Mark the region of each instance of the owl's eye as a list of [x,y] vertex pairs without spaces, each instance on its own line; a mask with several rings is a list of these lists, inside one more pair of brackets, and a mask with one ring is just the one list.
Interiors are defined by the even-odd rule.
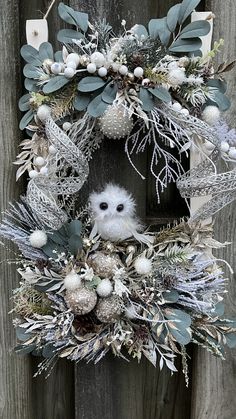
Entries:
[[124,208],[124,205],[123,204],[119,204],[116,209],[118,212],[122,212]]
[[106,210],[108,208],[108,204],[106,202],[102,202],[101,204],[100,202],[100,209],[102,210]]

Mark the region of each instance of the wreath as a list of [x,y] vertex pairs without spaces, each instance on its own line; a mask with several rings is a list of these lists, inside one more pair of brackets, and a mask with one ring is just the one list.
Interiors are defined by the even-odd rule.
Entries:
[[[177,371],[173,360],[181,353],[186,383],[188,379],[186,344],[192,342],[223,358],[225,345],[236,346],[236,320],[225,319],[223,300],[227,280],[222,269],[222,264],[231,269],[226,261],[219,260],[212,255],[212,250],[224,246],[212,237],[212,223],[203,222],[235,198],[236,131],[229,128],[221,114],[230,107],[222,74],[234,67],[234,63],[224,63],[214,70],[213,60],[224,41],[215,42],[213,50],[205,55],[201,54],[201,38],[209,33],[211,14],[207,19],[188,23],[189,16],[200,1],[184,0],[170,9],[166,17],[149,21],[148,28],[137,24],[128,30],[123,19],[120,32],[117,36],[106,21],[89,22],[87,15],[60,3],[58,9],[59,16],[72,28],[58,31],[58,39],[63,45],[62,50],[54,53],[51,43],[43,42],[37,50],[28,44],[22,47],[21,54],[26,62],[24,69],[26,94],[19,101],[20,111],[25,112],[19,126],[29,137],[21,142],[22,151],[17,157],[17,180],[26,172],[29,178],[26,194],[5,212],[0,229],[0,234],[16,243],[21,253],[21,265],[18,269],[21,278],[19,287],[13,291],[14,324],[19,342],[16,352],[42,354],[45,359],[39,366],[39,373],[51,366],[59,358],[64,357],[77,362],[82,360],[98,362],[110,351],[124,359],[146,357],[153,365],[166,366],[172,371]],[[76,210],[76,196],[89,175],[89,161],[102,142],[124,139],[125,152],[131,165],[144,178],[132,161],[132,156],[152,146],[150,171],[156,180],[157,200],[161,200],[161,192],[174,180],[181,194],[186,200],[193,196],[211,195],[211,199],[189,217],[157,231],[145,228],[136,215],[134,198],[123,188],[111,183],[104,186],[103,190],[93,192],[84,207]],[[181,163],[182,155],[189,155],[190,149],[198,151],[201,158],[199,165],[186,173]],[[227,172],[217,173],[216,164],[220,159],[226,161]],[[158,173],[157,165],[160,161],[163,167]]]

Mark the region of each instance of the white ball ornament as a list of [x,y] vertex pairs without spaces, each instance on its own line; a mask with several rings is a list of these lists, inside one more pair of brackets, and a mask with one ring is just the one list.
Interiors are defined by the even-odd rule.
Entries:
[[87,65],[87,69],[88,73],[92,74],[96,72],[96,65],[94,63],[90,63]]
[[147,258],[144,256],[140,256],[135,260],[134,267],[136,271],[139,275],[146,275],[150,274],[150,273],[152,269],[152,264],[151,260]]
[[39,173],[38,171],[34,170],[30,170],[29,173],[29,177],[32,179],[37,177]]
[[69,131],[71,128],[72,124],[70,122],[67,122],[63,123],[62,127],[65,132]]
[[105,77],[107,74],[107,69],[104,67],[102,67],[98,69],[98,75],[101,77]]
[[75,68],[77,68],[80,62],[80,56],[76,53],[71,53],[67,56],[66,61],[67,66],[68,64],[69,63],[74,62],[76,66]]
[[116,106],[112,105],[107,108],[104,114],[100,119],[100,128],[103,134],[107,137],[111,139],[120,139],[125,137],[130,134],[133,127],[133,121],[125,111],[122,106]]
[[52,64],[51,67],[51,72],[56,75],[57,75],[62,72],[62,67],[60,63],[56,62]]
[[113,287],[111,281],[108,279],[103,279],[99,284],[96,289],[97,294],[101,297],[104,298],[110,296],[113,290]]
[[220,111],[218,107],[216,106],[206,106],[202,113],[202,117],[203,121],[204,121],[211,126],[215,125],[219,120],[220,118]]
[[43,166],[45,163],[45,159],[43,157],[39,156],[34,159],[34,164],[37,166]]
[[97,51],[93,53],[90,58],[92,64],[93,62],[98,68],[103,66],[104,65],[106,60],[105,59],[104,55],[101,53]]
[[47,241],[47,237],[46,233],[42,230],[35,230],[34,232],[30,234],[29,239],[30,245],[35,248],[42,248],[45,244],[46,246]]
[[228,154],[229,158],[234,159],[236,159],[236,148],[234,147],[230,147],[229,150]]
[[42,105],[38,108],[37,112],[37,116],[42,122],[46,122],[46,120],[50,117],[51,113],[51,108],[46,105]]
[[119,69],[119,73],[124,76],[128,73],[128,67],[124,65],[121,65]]
[[230,147],[228,143],[225,141],[223,141],[220,146],[220,148],[221,152],[226,153],[228,152]]
[[136,67],[134,70],[134,76],[138,78],[141,78],[143,76],[144,72],[143,68],[141,67]]
[[66,68],[65,68],[64,72],[64,76],[68,79],[69,79],[73,78],[76,72],[75,69],[68,67]]
[[81,285],[81,279],[79,275],[74,271],[71,271],[69,274],[68,273],[64,279],[64,285],[67,291],[68,290],[74,290],[80,287]]

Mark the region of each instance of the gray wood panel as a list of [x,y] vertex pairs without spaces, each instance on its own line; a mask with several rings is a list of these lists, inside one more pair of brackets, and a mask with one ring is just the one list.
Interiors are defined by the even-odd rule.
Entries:
[[[18,4],[18,0],[12,0],[7,2],[0,0],[0,8],[3,12],[0,15],[0,39],[1,49],[0,72],[0,110],[1,114],[0,127],[0,206],[1,210],[6,208],[9,201],[18,198],[20,187],[15,185],[15,173],[13,169],[12,162],[15,158],[17,150],[17,142],[19,138],[17,101],[20,91],[19,87],[20,83],[19,47],[18,14],[19,16]],[[15,263],[10,265],[5,262],[6,259],[17,259],[12,246],[9,250],[0,246],[0,294],[1,298],[0,311],[0,415],[1,419],[18,419],[23,418],[28,419],[32,419],[31,402],[31,367],[29,359],[23,359],[14,354],[13,349],[15,345],[15,334],[11,322],[11,317],[9,313],[11,306],[10,298],[12,294],[12,288],[16,287],[17,282],[16,267]]]
[[[194,359],[193,376],[192,409],[192,419],[232,419],[236,418],[236,399],[235,395],[236,377],[236,354],[235,350],[226,350],[226,361],[216,359],[204,351],[200,350],[196,350]],[[214,41],[224,37],[225,43],[221,53],[217,56],[218,63],[222,62],[227,59],[235,59],[236,53],[236,5],[235,0],[206,0],[206,10],[212,10],[216,16],[214,24]],[[228,207],[218,215],[215,225],[215,235],[217,239],[223,242],[228,241],[234,242],[236,237],[236,219],[235,217],[236,207],[235,203]],[[227,118],[231,126],[235,128],[236,98],[236,76],[235,69],[225,77],[229,83],[228,93],[231,97],[232,103],[231,109],[227,112]],[[227,313],[235,318],[236,310],[236,277],[234,273],[229,282],[229,293],[226,297],[226,309]],[[236,267],[236,248],[235,243],[218,253],[219,257],[226,259],[231,265],[235,271]]]

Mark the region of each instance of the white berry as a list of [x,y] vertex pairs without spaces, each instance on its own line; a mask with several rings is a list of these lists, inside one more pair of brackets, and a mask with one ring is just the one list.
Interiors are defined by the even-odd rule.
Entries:
[[32,179],[37,177],[39,173],[37,172],[39,171],[34,170],[30,170],[29,173],[29,177]]
[[45,163],[45,159],[43,157],[39,156],[34,159],[34,164],[37,166],[43,166]]
[[67,131],[65,132],[69,131],[72,125],[70,122],[66,122],[64,123],[63,123],[62,127],[64,131]]
[[55,155],[57,153],[57,149],[52,145],[50,145],[48,149],[48,150],[51,155]]
[[75,69],[68,67],[66,68],[65,68],[64,72],[64,76],[68,79],[70,79],[74,77],[75,73]]
[[126,75],[128,72],[128,67],[124,65],[121,65],[119,69],[119,73],[122,75]]
[[72,271],[69,274],[68,273],[64,279],[64,284],[66,289],[69,290],[74,290],[80,287],[81,285],[81,279],[79,275],[76,272]]
[[236,159],[236,148],[234,147],[230,147],[228,154],[228,156],[232,159]]
[[175,102],[174,104],[173,102],[172,108],[174,111],[179,112],[182,110],[182,107],[180,103],[179,102]]
[[32,247],[38,248],[42,248],[47,242],[47,234],[42,230],[35,230],[34,232],[30,234],[29,239],[29,241]]
[[94,63],[96,67],[102,67],[105,63],[105,58],[103,54],[97,51],[93,53],[90,58],[92,64],[93,63]]
[[56,62],[52,64],[51,67],[51,72],[56,75],[59,75],[57,74],[61,73],[62,69],[62,67],[60,63]]
[[96,65],[94,63],[90,63],[87,65],[87,69],[88,73],[92,74],[96,72]]
[[77,66],[75,62],[73,61],[69,61],[66,66],[67,68],[71,68],[75,70],[76,70]]
[[78,54],[76,53],[72,53],[68,55],[66,59],[66,63],[68,66],[68,63],[74,62],[76,66],[75,68],[77,68],[80,62],[80,58]]
[[223,141],[220,146],[220,148],[222,152],[226,153],[228,152],[230,147],[228,143],[225,141]]
[[98,69],[98,75],[101,77],[105,77],[107,74],[107,69],[104,67],[102,67]]
[[144,72],[143,68],[139,67],[136,67],[134,70],[134,76],[138,78],[142,77],[144,73]]
[[104,298],[110,296],[113,290],[113,287],[111,281],[108,279],[103,279],[99,284],[96,289],[96,291],[99,296]]
[[46,122],[46,120],[50,117],[51,113],[51,109],[46,105],[42,105],[38,108],[37,112],[37,116],[42,122]]
[[134,266],[137,273],[141,275],[147,275],[151,272],[152,268],[152,264],[151,260],[147,258],[144,256],[139,256],[135,261]]
[[43,175],[47,175],[48,173],[48,168],[44,166],[40,169],[40,174]]

